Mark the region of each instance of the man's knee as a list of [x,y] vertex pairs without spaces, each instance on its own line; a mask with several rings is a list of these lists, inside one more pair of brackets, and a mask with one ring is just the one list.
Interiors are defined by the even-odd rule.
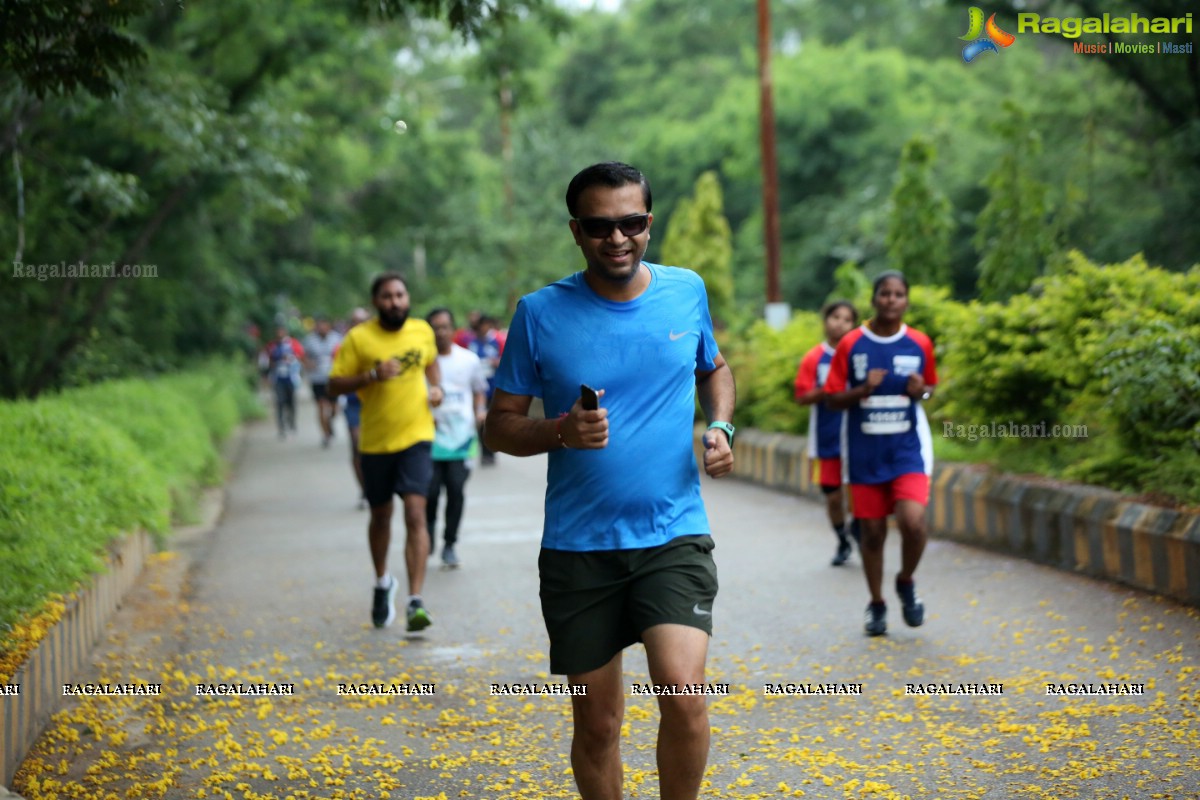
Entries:
[[926,514],[925,507],[915,502],[904,501],[897,504],[896,514],[898,527],[904,536],[924,536],[926,531]]
[[870,550],[882,550],[886,541],[887,527],[886,517],[881,519],[860,519],[861,547]]
[[426,524],[426,497],[423,495],[405,495],[404,510],[404,516],[406,528],[411,531],[415,531]]
[[707,701],[703,695],[670,695],[659,697],[659,707],[663,720],[670,720],[676,727],[683,726],[693,732],[698,732],[706,729],[708,724],[707,709]]
[[611,746],[619,739],[622,721],[623,708],[602,702],[594,701],[590,702],[576,703],[574,711],[574,736],[576,741],[590,749]]

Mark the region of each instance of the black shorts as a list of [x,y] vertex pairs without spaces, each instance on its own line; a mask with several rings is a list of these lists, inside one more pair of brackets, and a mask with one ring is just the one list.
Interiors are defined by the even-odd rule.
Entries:
[[653,548],[582,552],[542,549],[539,556],[540,592],[543,615],[549,636],[551,671],[556,674],[576,675],[600,668],[626,647],[642,640],[642,632],[657,624],[673,623],[698,628],[711,635],[713,602],[717,592],[717,570],[711,554],[715,545],[710,535],[681,536]]
[[312,392],[314,400],[319,401],[329,399],[328,390],[328,384],[323,382],[322,383],[314,382],[311,384]]
[[361,461],[365,497],[372,508],[384,505],[391,502],[393,495],[417,494],[425,498],[432,480],[432,442],[420,442],[402,451],[381,454],[361,453]]

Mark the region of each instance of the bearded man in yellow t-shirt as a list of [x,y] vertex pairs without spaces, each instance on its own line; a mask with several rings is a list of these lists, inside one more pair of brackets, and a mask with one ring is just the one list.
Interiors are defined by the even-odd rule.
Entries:
[[424,320],[408,318],[411,302],[405,279],[397,273],[384,273],[373,281],[370,294],[378,316],[349,330],[334,360],[327,388],[331,396],[356,392],[362,403],[360,449],[365,494],[371,510],[368,536],[376,577],[371,618],[376,627],[387,627],[395,618],[396,579],[386,570],[395,495],[401,495],[406,531],[405,556],[408,582],[407,631],[421,631],[433,623],[421,597],[429,546],[426,516],[426,494],[432,479],[432,443],[436,429],[431,409],[444,400],[434,332]]

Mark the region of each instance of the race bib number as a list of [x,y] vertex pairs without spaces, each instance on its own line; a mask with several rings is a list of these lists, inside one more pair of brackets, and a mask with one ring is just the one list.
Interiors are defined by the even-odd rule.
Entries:
[[868,435],[890,435],[906,433],[911,429],[910,409],[912,404],[911,398],[906,395],[873,395],[864,399],[861,403],[864,416],[861,426],[862,433]]

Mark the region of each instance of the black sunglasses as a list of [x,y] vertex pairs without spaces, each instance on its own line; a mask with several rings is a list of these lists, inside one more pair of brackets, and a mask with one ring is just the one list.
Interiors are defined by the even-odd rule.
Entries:
[[588,237],[596,239],[605,239],[611,236],[614,230],[618,228],[625,237],[633,237],[644,233],[649,225],[649,214],[635,214],[615,220],[601,217],[581,218],[575,218],[581,229]]

